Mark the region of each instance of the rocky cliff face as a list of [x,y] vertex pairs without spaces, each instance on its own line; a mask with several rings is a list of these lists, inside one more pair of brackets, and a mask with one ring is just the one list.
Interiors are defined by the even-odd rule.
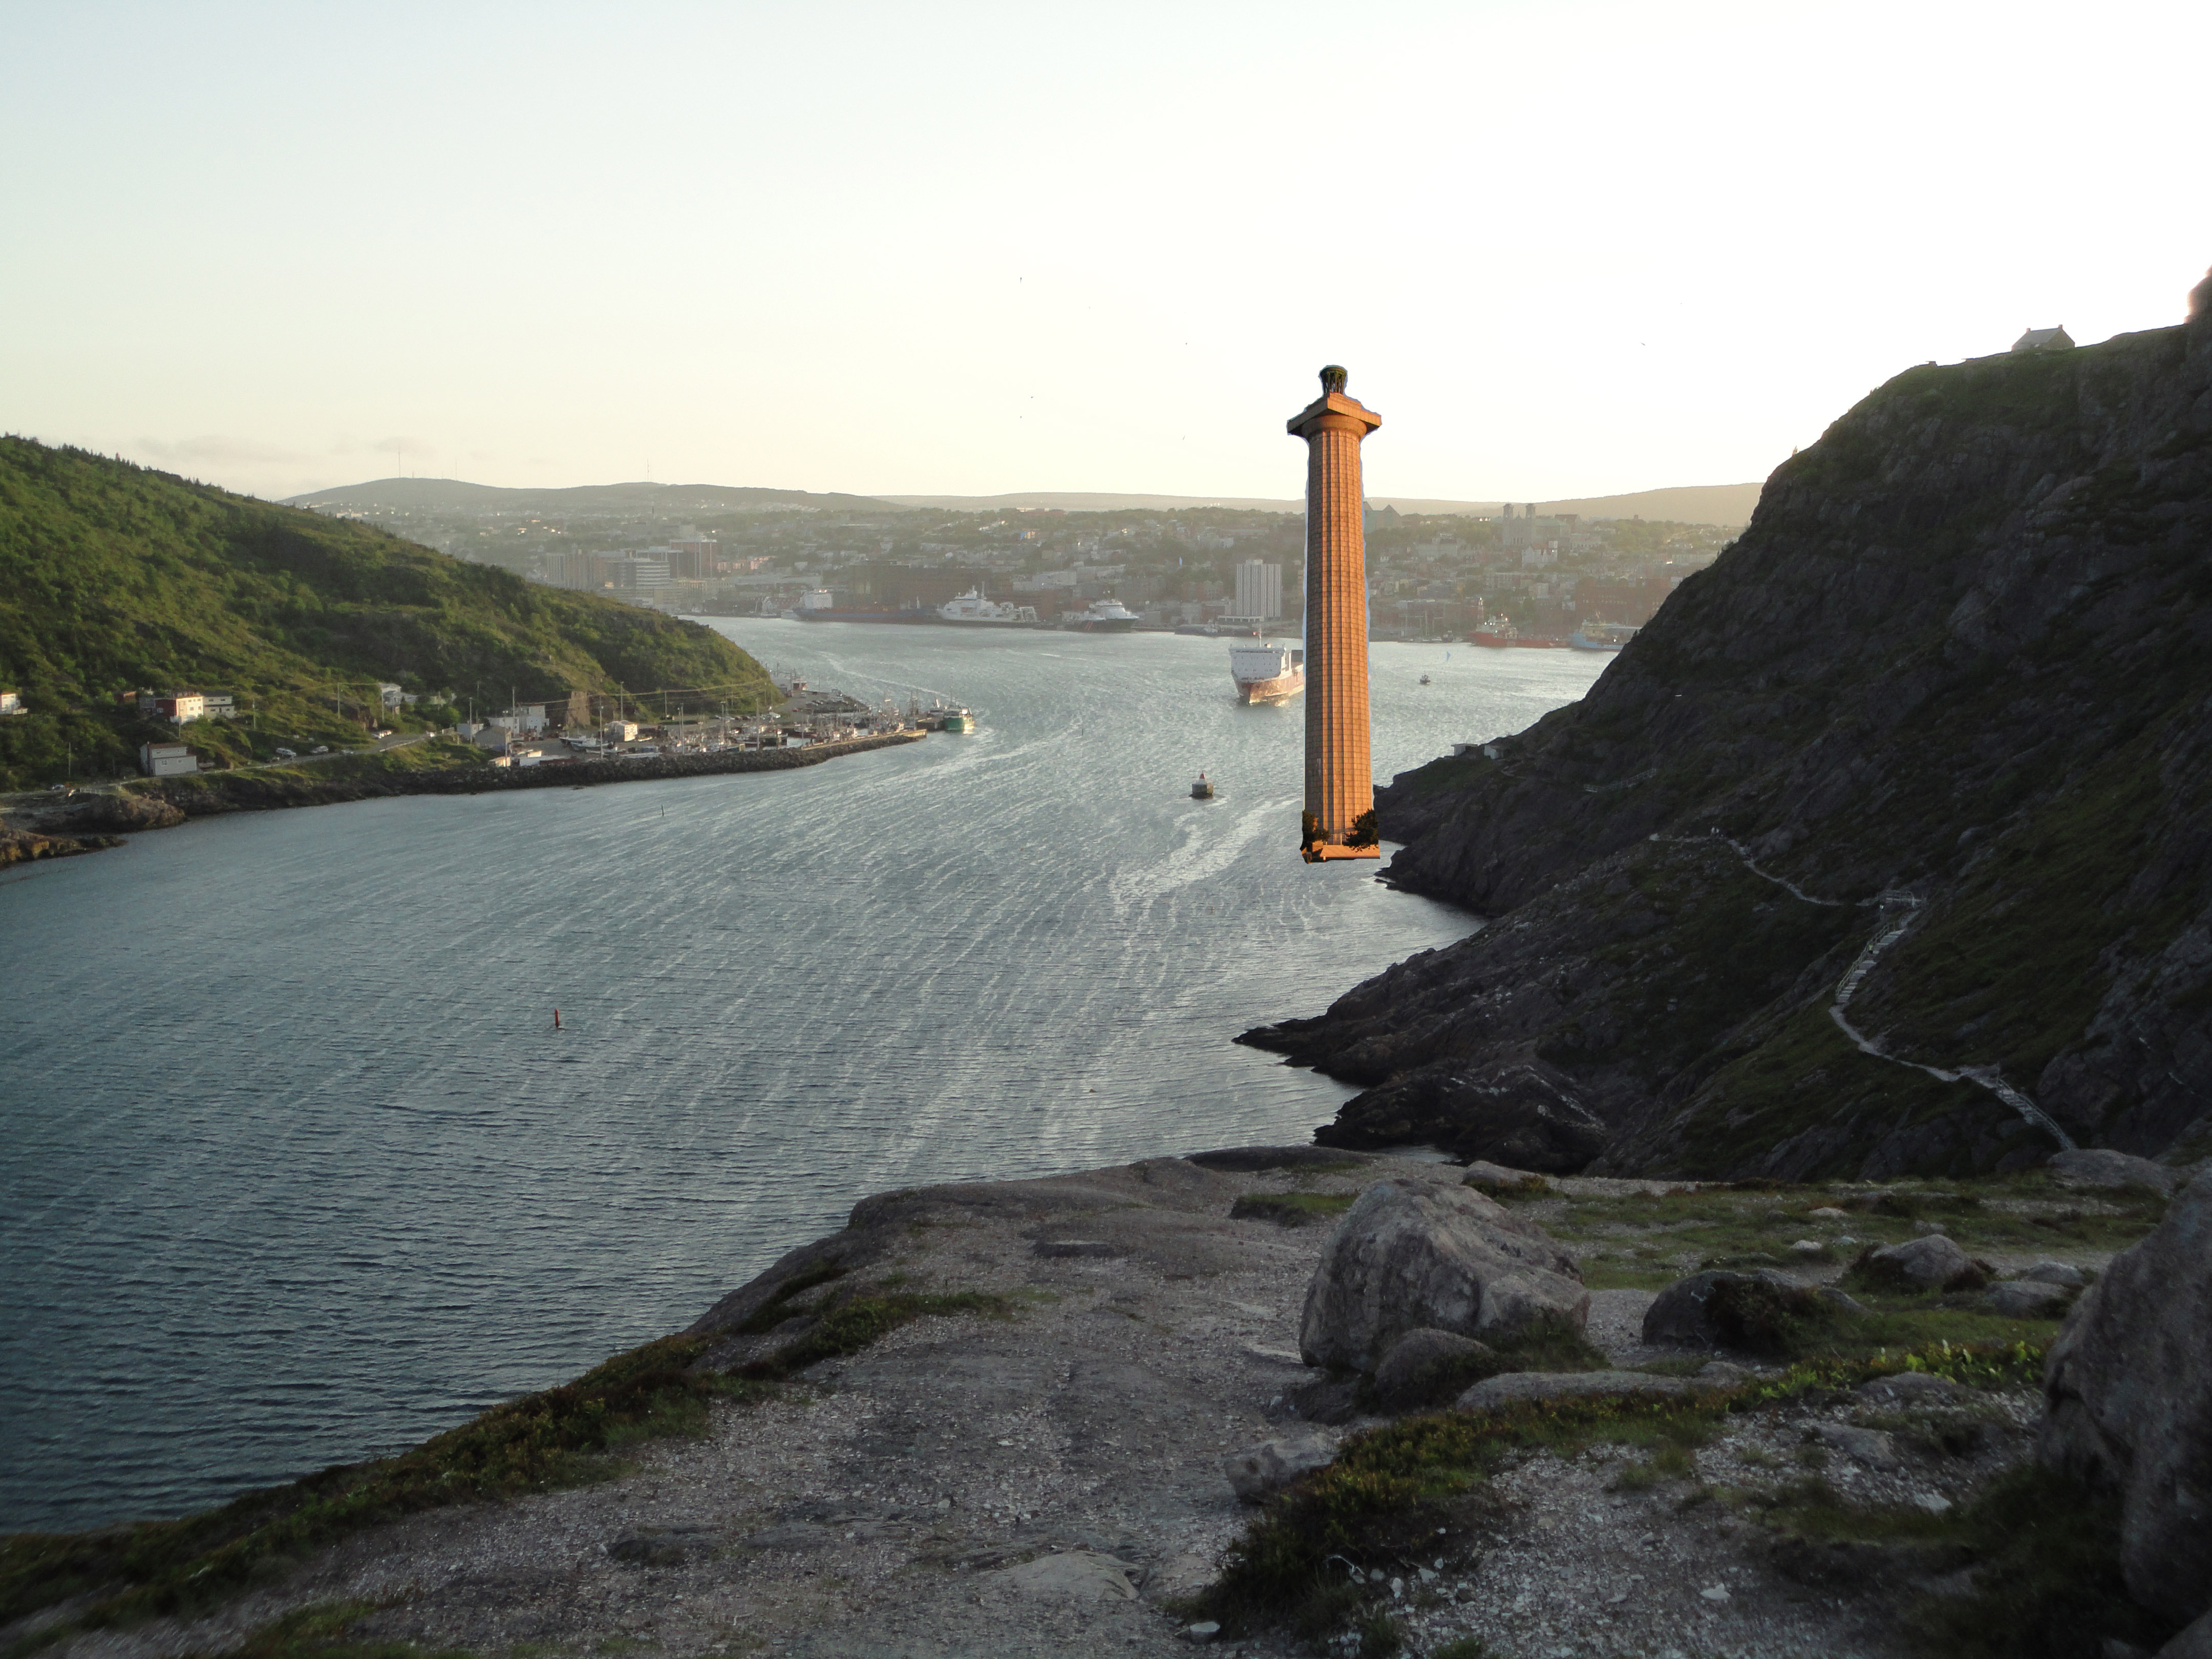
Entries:
[[1313,1018],[1262,1028],[1246,1038],[1370,1087],[1318,1139],[1355,1146],[1425,1139],[1527,1167],[1797,1177],[2020,1167],[2069,1139],[2152,1155],[2212,1150],[2212,277],[2184,325],[2083,348],[1910,369],[1871,395],[1770,479],[1748,531],[1711,569],[1687,580],[1584,698],[1496,748],[1402,775],[1377,798],[1386,838],[1402,842],[1386,878],[1494,918],[1469,940],[1401,963]]

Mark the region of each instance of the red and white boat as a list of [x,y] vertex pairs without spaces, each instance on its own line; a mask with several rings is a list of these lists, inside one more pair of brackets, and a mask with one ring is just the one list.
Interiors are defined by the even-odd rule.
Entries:
[[1243,704],[1279,704],[1301,693],[1306,688],[1303,651],[1290,647],[1262,643],[1233,644],[1230,653],[1231,672]]

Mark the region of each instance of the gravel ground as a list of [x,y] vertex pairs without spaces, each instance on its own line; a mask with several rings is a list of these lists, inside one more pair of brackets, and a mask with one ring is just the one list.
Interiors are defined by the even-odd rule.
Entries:
[[[787,1655],[811,1659],[1182,1653],[1191,1639],[1170,1603],[1206,1583],[1249,1518],[1222,1474],[1224,1455],[1281,1431],[1267,1413],[1305,1373],[1296,1358],[1303,1293],[1329,1229],[1228,1219],[1231,1201],[1253,1191],[1352,1192],[1385,1173],[1451,1182],[1460,1171],[1431,1163],[1382,1158],[1350,1175],[1223,1174],[1172,1158],[1053,1181],[937,1189],[895,1262],[913,1288],[1018,1293],[1015,1318],[923,1318],[856,1356],[826,1363],[767,1404],[717,1406],[704,1438],[648,1443],[618,1477],[588,1487],[418,1516],[350,1539],[207,1620],[84,1635],[56,1652],[139,1659],[219,1650],[290,1607],[354,1597],[379,1604],[362,1633],[492,1655]],[[1764,1530],[1726,1502],[1684,1500],[1710,1488],[1777,1487],[1818,1464],[1854,1500],[1940,1506],[2021,1454],[2036,1403],[2025,1395],[1911,1408],[1860,1400],[1758,1413],[1696,1453],[1695,1475],[1620,1485],[1641,1455],[1601,1447],[1574,1459],[1534,1453],[1498,1476],[1489,1532],[1437,1569],[1378,1586],[1419,1653],[1471,1633],[1500,1656],[1893,1655],[1902,1650],[1879,1601],[1785,1575]],[[1589,1335],[1620,1365],[1662,1357],[1639,1343],[1647,1291],[1594,1292]],[[1983,1425],[1969,1455],[1934,1444],[1946,1420]],[[1043,1253],[1074,1237],[1112,1255]],[[1298,1650],[1273,1640],[1221,1647],[1253,1655]]]

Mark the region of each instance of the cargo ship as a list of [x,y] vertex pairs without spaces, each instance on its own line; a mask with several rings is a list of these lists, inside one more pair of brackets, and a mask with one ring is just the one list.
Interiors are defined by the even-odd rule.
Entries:
[[1237,644],[1230,647],[1231,674],[1243,704],[1279,704],[1301,693],[1306,688],[1303,651],[1285,646]]
[[908,623],[936,620],[933,613],[925,608],[871,605],[840,604],[831,590],[818,588],[805,593],[789,614],[802,621],[818,622]]
[[1069,630],[1090,633],[1126,633],[1132,630],[1139,618],[1112,598],[1092,600],[1084,611],[1064,613],[1062,626]]
[[1635,626],[1586,619],[1571,636],[1569,643],[1572,648],[1589,651],[1613,652],[1620,649],[1639,631]]
[[1525,635],[1503,613],[1486,617],[1468,636],[1468,643],[1488,647],[1562,648],[1568,641],[1548,636]]

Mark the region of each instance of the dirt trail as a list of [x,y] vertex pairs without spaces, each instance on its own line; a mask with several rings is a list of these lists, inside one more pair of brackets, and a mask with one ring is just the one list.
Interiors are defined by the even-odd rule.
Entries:
[[[1917,1070],[1943,1082],[1966,1080],[1990,1091],[2033,1127],[2052,1136],[2063,1150],[2076,1150],[2076,1142],[2025,1093],[2006,1080],[1995,1065],[1948,1069],[1907,1060],[1889,1053],[1877,1040],[1861,1032],[1845,1016],[1850,1003],[1881,956],[1905,936],[1924,908],[1925,901],[1909,892],[1892,890],[1863,903],[1878,907],[1882,921],[1838,983],[1828,1012],[1838,1027],[1853,1044],[1867,1055]],[[1729,848],[1752,873],[1779,886],[1803,902],[1824,908],[1845,908],[1845,902],[1816,897],[1788,879],[1760,868],[1744,845],[1716,831],[1713,836]],[[1699,844],[1700,837],[1651,837],[1687,846]]]

